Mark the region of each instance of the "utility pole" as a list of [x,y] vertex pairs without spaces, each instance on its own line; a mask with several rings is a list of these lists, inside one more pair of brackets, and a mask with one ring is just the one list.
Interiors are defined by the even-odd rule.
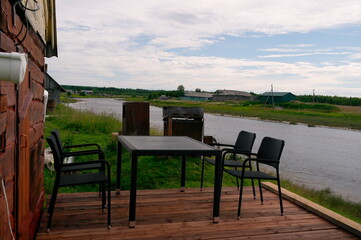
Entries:
[[271,83],[271,91],[268,95],[266,99],[265,104],[266,105],[270,96],[271,96],[272,101],[272,105],[274,108],[274,99],[273,90],[273,86]]
[[313,88],[313,103],[315,103],[316,102],[315,91]]
[[271,85],[271,89],[272,103],[273,108],[274,106],[274,98],[273,89],[273,85]]

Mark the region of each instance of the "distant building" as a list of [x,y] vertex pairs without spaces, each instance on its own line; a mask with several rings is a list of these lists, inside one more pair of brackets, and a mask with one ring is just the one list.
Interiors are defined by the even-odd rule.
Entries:
[[75,94],[77,94],[77,90],[66,89],[66,93]]
[[[296,96],[290,92],[266,92],[260,95],[260,100],[262,103],[271,104],[273,103],[288,102],[292,101],[296,99]],[[273,102],[272,100],[273,98]]]
[[168,100],[169,98],[169,97],[165,95],[162,95],[157,99],[162,100]]
[[66,92],[66,90],[61,86],[47,73],[45,73],[45,78],[44,87],[48,92],[48,98],[47,109],[52,110],[53,110],[60,101],[60,93],[62,92]]
[[80,94],[88,95],[92,95],[93,93],[93,91],[91,90],[82,90],[81,89]]
[[184,95],[185,96],[180,99],[185,100],[202,101],[208,101],[213,99],[213,95],[212,93],[200,92],[189,91],[185,91]]
[[252,101],[256,100],[256,97],[247,92],[242,91],[230,90],[217,90],[213,96],[213,100],[215,101],[219,101],[219,102],[232,100],[243,101]]

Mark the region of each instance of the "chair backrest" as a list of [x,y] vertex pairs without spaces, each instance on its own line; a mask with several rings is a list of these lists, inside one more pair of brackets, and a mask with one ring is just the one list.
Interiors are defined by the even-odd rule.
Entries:
[[51,131],[51,135],[53,135],[55,139],[57,145],[60,151],[61,151],[65,150],[63,149],[63,145],[60,137],[59,131],[56,129],[55,129]]
[[277,139],[269,137],[264,137],[259,148],[257,155],[258,158],[261,158],[265,160],[270,160],[275,161],[277,162],[265,162],[265,164],[278,168],[278,167],[283,149],[285,144],[284,140]]
[[52,152],[54,159],[54,167],[57,172],[60,171],[61,166],[62,164],[61,151],[59,149],[58,145],[54,136],[52,135],[46,138],[47,141],[52,151]]
[[252,148],[257,134],[245,131],[241,131],[238,136],[235,144],[235,148],[243,151],[250,152],[252,151]]

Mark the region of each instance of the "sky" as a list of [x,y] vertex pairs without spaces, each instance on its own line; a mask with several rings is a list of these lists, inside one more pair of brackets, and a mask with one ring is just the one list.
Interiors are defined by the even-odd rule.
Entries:
[[361,97],[361,0],[167,0],[96,0],[57,0],[56,7],[58,56],[47,59],[48,73],[61,85],[72,85],[160,90],[176,90],[179,85],[183,85],[186,91],[193,91],[198,88],[204,91],[215,91],[219,89],[237,90],[258,93],[270,91],[272,86],[274,92],[291,92],[297,95],[308,94],[354,97]]

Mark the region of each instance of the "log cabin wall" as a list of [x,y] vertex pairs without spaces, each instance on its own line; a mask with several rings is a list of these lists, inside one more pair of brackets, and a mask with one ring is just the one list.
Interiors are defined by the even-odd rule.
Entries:
[[[6,198],[3,190],[0,186],[0,240],[19,239],[34,239],[40,218],[44,199],[43,169],[44,121],[44,83],[45,55],[53,55],[47,51],[46,42],[39,32],[34,30],[33,26],[27,23],[25,12],[17,6],[13,12],[13,5],[20,1],[0,0],[0,52],[19,52],[28,54],[28,62],[24,80],[19,85],[6,81],[0,81],[0,179],[5,184]],[[48,14],[47,4],[51,1],[42,1],[43,15]],[[6,214],[8,208],[10,215]],[[11,226],[10,230],[9,221]]]

